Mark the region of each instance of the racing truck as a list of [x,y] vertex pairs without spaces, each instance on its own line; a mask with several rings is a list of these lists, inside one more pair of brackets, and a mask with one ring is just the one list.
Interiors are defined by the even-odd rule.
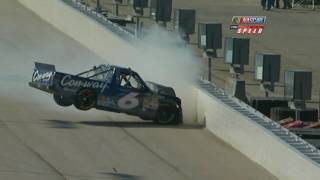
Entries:
[[177,97],[173,88],[164,86],[153,82],[143,81],[139,74],[131,69],[112,65],[103,65],[95,66],[88,70],[75,75],[59,72],[57,72],[54,65],[36,62],[31,82],[28,84],[34,88],[53,94],[53,98],[56,104],[64,107],[73,106],[79,110],[86,111],[93,108],[101,110],[119,113],[125,113],[131,115],[137,116],[144,120],[151,120],[158,124],[178,124],[182,123],[182,113],[181,100]]

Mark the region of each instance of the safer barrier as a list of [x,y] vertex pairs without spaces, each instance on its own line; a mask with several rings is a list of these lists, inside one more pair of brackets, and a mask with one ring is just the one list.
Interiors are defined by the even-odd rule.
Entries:
[[80,2],[76,0],[61,0],[64,2],[74,8],[78,10],[84,14],[95,20],[116,34],[123,38],[127,40],[131,40],[135,39],[135,35],[128,31],[122,28],[116,24],[110,21],[100,13],[97,13],[95,9],[90,7],[85,4],[83,4]]
[[235,98],[228,96],[223,90],[208,82],[199,81],[198,100],[198,119],[206,122],[206,127],[216,135],[265,168],[281,180],[298,180],[305,179],[312,180],[319,179],[320,175],[320,151],[305,141],[273,121],[263,115],[244,103]]

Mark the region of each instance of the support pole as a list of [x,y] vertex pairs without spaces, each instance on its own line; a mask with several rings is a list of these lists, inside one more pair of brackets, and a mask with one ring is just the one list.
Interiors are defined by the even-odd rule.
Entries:
[[119,16],[119,5],[120,4],[116,3],[116,16]]
[[187,44],[190,43],[190,35],[186,33],[185,32],[182,36],[182,38]]
[[208,57],[208,81],[210,81],[211,83],[212,79],[212,77],[211,79],[212,75],[212,61],[211,57]]
[[166,29],[167,26],[167,22],[163,22],[163,25]]
[[96,9],[97,13],[101,13],[101,9],[100,0],[97,0],[96,3]]
[[315,10],[315,0],[312,0],[312,9]]
[[137,39],[139,38],[140,34],[140,16],[136,16],[137,19],[136,24],[136,30],[135,35]]
[[143,35],[144,22],[142,21],[141,20],[139,27],[139,37],[140,39]]
[[319,100],[318,105],[318,120],[320,117],[320,92],[319,90],[319,95],[318,96]]
[[205,50],[205,55],[208,59],[208,81],[210,81],[211,83],[212,79],[212,62],[213,58],[217,58],[217,50],[215,49],[210,50],[212,51],[208,50]]
[[299,111],[297,110],[299,109],[295,109],[295,113],[296,117],[295,120],[301,120]]
[[292,0],[292,6],[291,4],[292,8],[294,8],[295,0]]

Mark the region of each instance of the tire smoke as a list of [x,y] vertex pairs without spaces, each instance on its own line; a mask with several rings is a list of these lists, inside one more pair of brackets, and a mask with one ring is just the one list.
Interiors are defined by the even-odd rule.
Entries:
[[185,123],[192,123],[196,121],[196,95],[194,85],[199,73],[200,68],[194,55],[193,54],[191,49],[187,47],[185,43],[177,33],[170,32],[158,26],[153,26],[140,41],[136,41],[134,44],[135,48],[134,52],[126,52],[128,56],[120,61],[126,61],[124,64],[128,64],[131,68],[139,73],[144,80],[151,81],[175,88],[175,90],[177,95],[182,101],[183,114]]

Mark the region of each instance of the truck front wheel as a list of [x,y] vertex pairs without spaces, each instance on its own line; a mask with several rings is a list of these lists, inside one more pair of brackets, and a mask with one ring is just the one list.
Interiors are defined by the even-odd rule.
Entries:
[[156,119],[154,122],[158,124],[167,125],[176,125],[181,123],[181,120],[179,115],[179,111],[177,107],[170,105],[168,106],[163,106],[158,109],[158,111]]

